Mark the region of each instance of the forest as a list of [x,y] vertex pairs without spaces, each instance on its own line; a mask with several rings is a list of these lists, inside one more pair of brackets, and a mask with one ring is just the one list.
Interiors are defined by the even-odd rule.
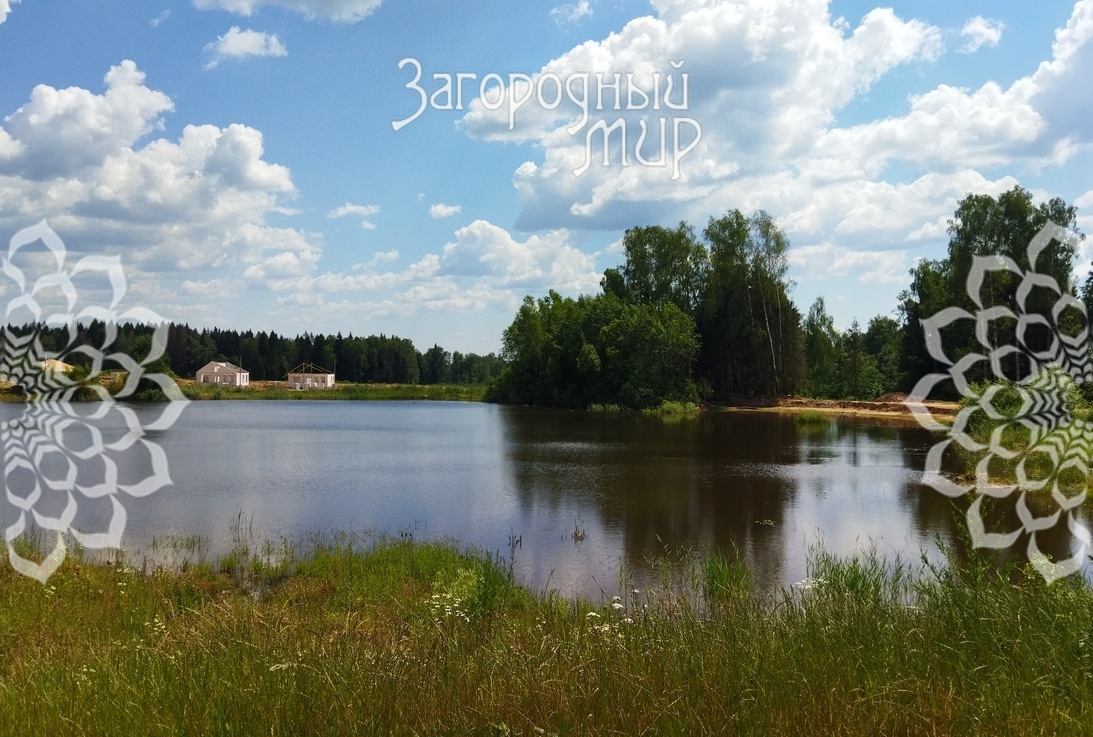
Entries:
[[[553,292],[538,299],[527,297],[503,337],[503,368],[490,393],[496,401],[569,407],[609,404],[642,409],[666,401],[732,401],[736,396],[782,395],[869,400],[890,392],[908,392],[922,375],[944,369],[928,354],[921,321],[948,307],[975,309],[966,287],[974,257],[1008,257],[1021,271],[1029,271],[1027,244],[1049,220],[1067,229],[1080,241],[1076,209],[1057,198],[1035,205],[1029,191],[1018,186],[997,196],[969,195],[960,201],[948,227],[949,243],[945,258],[919,261],[910,272],[910,286],[899,294],[892,314],[873,316],[864,327],[856,320],[840,332],[821,297],[803,315],[792,299],[793,283],[787,278],[789,242],[773,217],[762,210],[747,217],[737,209],[710,220],[700,235],[685,221],[676,228],[640,227],[625,232],[625,263],[602,274],[601,293],[572,299]],[[1074,279],[1075,248],[1054,239],[1039,257],[1037,271],[1052,278],[1062,291],[1084,301],[1088,315],[1093,298],[1093,282],[1078,286]],[[1085,327],[1085,317],[1075,308],[1052,314],[1059,295],[1039,286],[1025,298],[1025,310],[1037,314],[1063,334],[1077,335]],[[983,308],[1002,306],[1017,311],[1019,275],[1011,271],[991,271],[979,294]],[[990,345],[1021,345],[1023,351],[1040,351],[1051,344],[1050,335],[1027,331],[1017,340],[1015,319],[991,321]],[[947,355],[954,360],[983,350],[974,333],[974,321],[966,321],[944,338]],[[1005,376],[1020,379],[1019,358]]]
[[[230,362],[248,370],[252,381],[281,380],[300,363],[310,362],[335,372],[338,381],[360,383],[413,384],[485,384],[500,373],[501,360],[494,354],[483,355],[447,351],[437,345],[421,353],[409,339],[381,335],[364,337],[304,333],[291,339],[274,333],[212,329],[198,329],[171,323],[166,326],[166,346],[162,358],[148,365],[151,371],[168,371],[178,377],[193,378],[198,369],[213,360]],[[10,329],[21,336],[37,330],[42,349],[48,353],[59,353],[69,364],[88,365],[89,356],[72,350],[85,345],[100,347],[107,345],[106,353],[119,352],[142,362],[149,354],[155,326],[126,323],[113,326],[117,336],[108,341],[108,326],[99,320],[74,326],[75,335],[70,337],[69,328],[26,325]],[[110,361],[103,366],[110,370]]]

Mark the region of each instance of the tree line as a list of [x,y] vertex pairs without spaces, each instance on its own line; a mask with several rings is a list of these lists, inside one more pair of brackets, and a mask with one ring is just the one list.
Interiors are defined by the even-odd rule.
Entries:
[[[227,361],[250,371],[251,380],[280,380],[301,363],[310,362],[334,372],[338,381],[362,383],[428,384],[485,384],[500,373],[501,359],[493,353],[484,356],[473,353],[450,352],[437,345],[421,353],[409,339],[383,335],[362,337],[305,333],[291,338],[272,332],[193,328],[184,324],[168,323],[164,356],[154,370],[169,370],[176,376],[189,378],[210,361]],[[22,336],[36,330],[42,348],[49,352],[63,352],[65,361],[78,365],[90,364],[90,356],[72,349],[81,346],[103,347],[110,329],[117,332],[105,351],[129,355],[141,362],[149,353],[155,326],[127,323],[110,326],[101,321],[76,325],[73,337],[66,326],[26,325],[9,329]]]
[[[1017,320],[999,315],[978,331],[974,320],[957,320],[941,337],[946,355],[952,360],[987,352],[982,343],[1019,348],[1002,358],[1001,369],[1017,381],[1027,369],[1029,356],[1053,349],[1056,335],[1077,336],[1088,324],[1080,306],[1093,315],[1093,274],[1080,287],[1074,279],[1075,243],[1084,238],[1077,227],[1077,209],[1057,197],[1037,205],[1028,191],[1018,186],[997,196],[969,195],[960,201],[948,226],[949,244],[943,259],[917,261],[892,313],[838,330],[821,296],[803,316],[791,297],[794,285],[787,277],[789,241],[770,213],[733,210],[710,220],[700,234],[686,221],[673,228],[651,226],[628,229],[623,239],[624,263],[603,273],[598,294],[567,298],[553,291],[541,298],[526,297],[503,334],[501,355],[448,352],[437,344],[422,353],[408,339],[382,335],[365,337],[304,333],[291,338],[275,333],[195,328],[174,323],[167,325],[166,353],[156,367],[187,378],[211,360],[230,361],[250,371],[252,380],[282,380],[298,363],[311,362],[334,372],[340,382],[489,384],[487,396],[494,401],[567,407],[609,404],[641,409],[667,401],[732,401],[739,396],[786,395],[869,400],[890,392],[908,392],[924,374],[946,370],[927,350],[923,321],[950,306],[974,312],[997,307],[1040,316],[1029,329],[1019,329]],[[97,321],[77,326],[73,342],[66,327],[28,326],[7,329],[23,334],[35,329],[45,351],[64,351],[66,361],[87,364],[91,359],[70,349],[84,344],[102,346],[110,330],[117,331],[109,349],[143,359],[151,344],[152,326],[129,324],[109,326]],[[1022,288],[1022,273],[1029,270],[1028,243],[1049,220],[1068,230],[1075,238],[1051,241],[1037,258],[1036,271],[1050,278]],[[1009,266],[987,270],[974,300],[968,293],[969,277],[978,258]],[[981,361],[968,375],[973,380],[990,378],[991,368]],[[1057,309],[1063,296],[1073,297],[1074,306]]]
[[[1080,309],[1054,310],[1062,294],[1083,300],[1093,315],[1093,275],[1080,289],[1074,279],[1075,248],[1069,243],[1052,240],[1040,255],[1035,268],[1060,286],[1060,294],[1042,284],[1020,296],[1021,276],[1012,270],[989,270],[975,304],[968,293],[968,278],[977,257],[1005,257],[1018,270],[1029,271],[1028,243],[1049,220],[1081,239],[1075,208],[1057,198],[1035,205],[1030,192],[1018,186],[998,196],[970,194],[960,201],[948,226],[949,244],[945,258],[917,262],[892,314],[872,317],[863,330],[856,318],[845,330],[838,330],[821,296],[803,317],[791,297],[793,285],[787,278],[789,241],[772,216],[762,210],[747,216],[735,209],[710,220],[700,235],[685,221],[674,229],[657,226],[630,228],[623,238],[624,264],[604,271],[599,294],[565,299],[553,291],[541,299],[527,297],[503,335],[501,356],[505,363],[489,395],[497,401],[575,407],[604,402],[640,409],[668,400],[732,400],[741,395],[788,395],[869,400],[890,392],[909,392],[922,375],[945,369],[927,351],[922,321],[950,306],[972,311],[1000,307],[1040,315],[1042,323],[1019,333],[1016,319],[991,319],[987,338],[992,346],[1014,345],[1020,349],[1005,358],[1007,375],[1018,380],[1028,355],[1049,349],[1053,333],[1076,335],[1086,324]],[[961,320],[944,334],[946,355],[954,361],[973,353],[986,353],[972,320]],[[989,378],[981,365],[971,378]]]

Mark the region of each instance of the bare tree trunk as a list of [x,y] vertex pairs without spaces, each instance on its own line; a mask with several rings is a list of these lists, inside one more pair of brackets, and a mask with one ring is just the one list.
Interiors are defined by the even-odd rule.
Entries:
[[771,355],[771,364],[774,377],[774,389],[776,394],[778,389],[778,370],[776,357],[773,340],[773,334],[770,327],[769,316],[763,287],[761,277],[761,269],[757,269],[757,279],[759,286],[761,301]]

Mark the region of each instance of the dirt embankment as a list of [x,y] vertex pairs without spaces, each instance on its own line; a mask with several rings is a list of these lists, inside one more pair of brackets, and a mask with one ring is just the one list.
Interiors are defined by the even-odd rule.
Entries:
[[[904,402],[906,394],[890,393],[869,401],[813,399],[790,397],[731,397],[728,403],[721,408],[727,411],[758,411],[792,413],[804,411],[818,411],[834,415],[851,415],[901,418],[916,423],[912,411]],[[922,404],[936,420],[952,420],[960,406],[954,402],[940,402],[930,401]]]

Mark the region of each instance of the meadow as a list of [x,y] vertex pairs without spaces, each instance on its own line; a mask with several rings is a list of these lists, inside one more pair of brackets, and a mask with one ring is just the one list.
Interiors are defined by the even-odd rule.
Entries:
[[698,555],[688,575],[666,575],[658,588],[606,590],[599,601],[577,601],[523,588],[512,579],[511,555],[461,549],[452,542],[315,534],[305,541],[238,545],[218,561],[202,560],[200,540],[159,541],[182,557],[172,570],[118,560],[93,562],[73,552],[46,586],[5,569],[0,575],[0,714],[0,734],[276,735],[303,734],[627,734],[852,735],[1077,734],[1093,730],[1093,592],[1077,579],[1046,585],[1034,571],[993,566],[985,556],[950,556],[947,566],[909,565],[867,552],[844,560],[813,550],[808,581],[776,594],[758,592],[744,563],[719,554]]

